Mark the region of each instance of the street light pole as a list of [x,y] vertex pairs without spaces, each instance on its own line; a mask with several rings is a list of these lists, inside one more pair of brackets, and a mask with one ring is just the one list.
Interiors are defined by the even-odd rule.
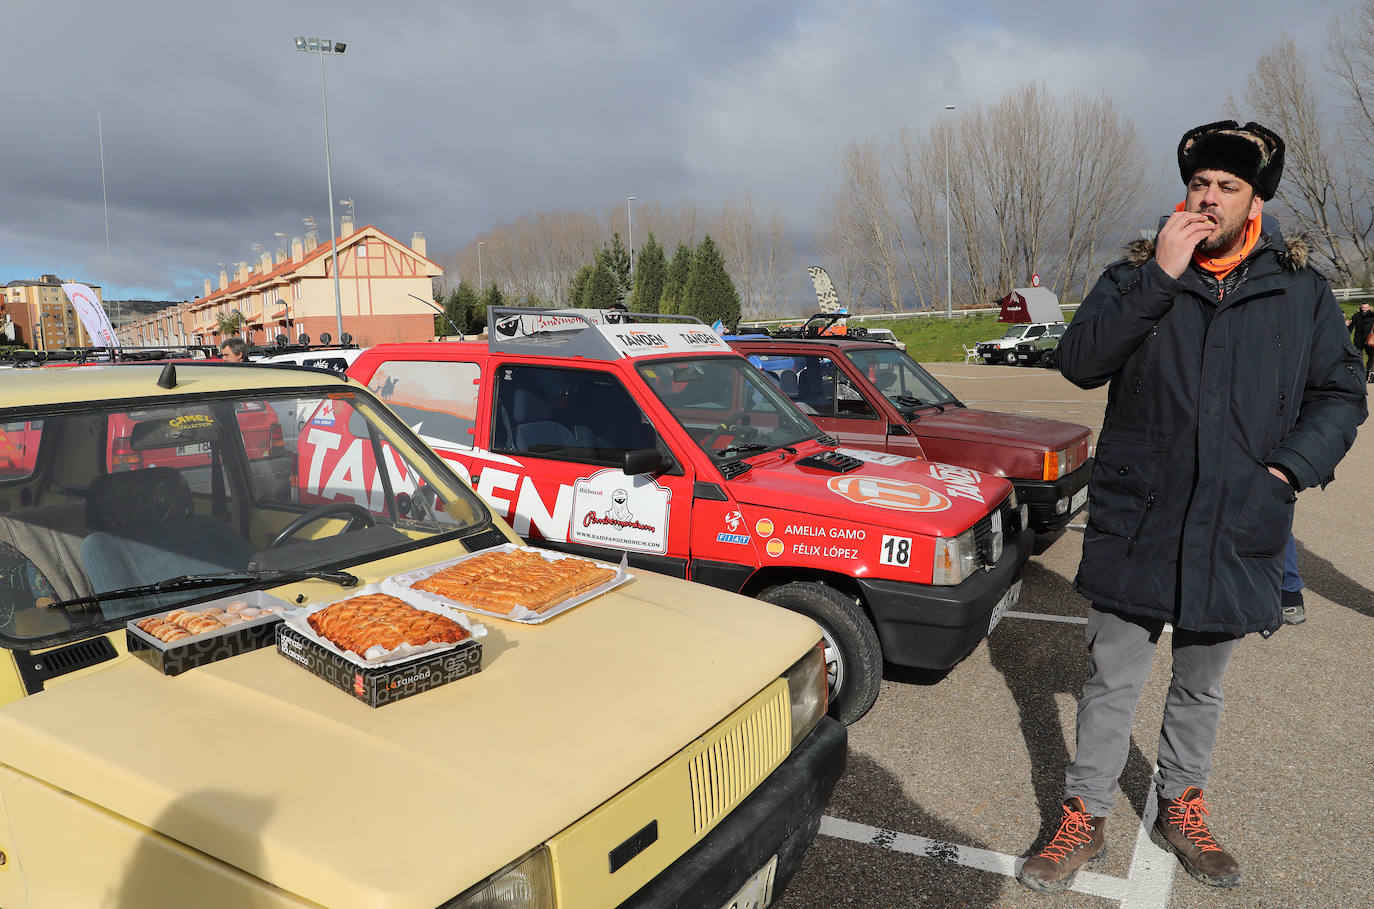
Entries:
[[637,198],[634,196],[627,196],[627,203],[628,246],[630,262],[630,269],[633,273],[634,263],[633,240],[633,233],[631,203]]
[[332,166],[329,137],[327,109],[327,95],[324,58],[326,54],[335,53],[344,54],[346,43],[325,39],[297,37],[295,41],[296,48],[301,51],[318,55],[320,59],[324,129],[326,158],[327,190],[329,195],[329,205],[331,236],[331,253],[333,261],[335,306],[336,310],[336,326],[339,342],[343,343],[343,330],[340,283],[337,252],[337,238],[334,207],[334,194],[332,188]]
[[[952,318],[952,250],[950,220],[950,171],[949,148],[949,125],[946,123],[945,134],[945,174],[946,178],[945,197],[946,244],[947,250],[947,317]],[[954,105],[945,105],[945,111],[952,111],[956,109]]]
[[480,294],[484,289],[482,274],[482,246],[484,246],[484,241],[479,241],[477,245],[479,274],[479,286],[478,290]]

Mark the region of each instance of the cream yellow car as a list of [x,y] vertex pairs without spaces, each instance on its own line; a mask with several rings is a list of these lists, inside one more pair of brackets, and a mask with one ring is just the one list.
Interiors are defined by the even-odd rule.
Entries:
[[[0,477],[0,906],[401,907],[492,909],[636,906],[763,907],[776,897],[800,863],[845,761],[844,728],[826,716],[826,677],[817,625],[803,617],[756,600],[641,571],[613,590],[537,624],[486,617],[479,672],[374,708],[265,645],[170,675],[129,651],[131,621],[206,602],[260,596],[304,610],[392,577],[519,540],[385,405],[356,383],[318,371],[249,365],[109,365],[12,370],[0,378],[0,449],[24,447]],[[358,451],[343,452],[322,480],[323,460],[296,452],[299,437],[343,420]],[[262,427],[265,408],[294,433],[271,432],[269,444],[244,444],[244,426]]]

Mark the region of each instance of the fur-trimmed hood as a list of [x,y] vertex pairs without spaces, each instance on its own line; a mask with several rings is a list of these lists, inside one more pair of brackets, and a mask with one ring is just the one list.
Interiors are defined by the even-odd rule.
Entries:
[[[1266,215],[1262,215],[1262,232],[1260,249],[1272,249],[1281,266],[1288,271],[1297,272],[1309,266],[1311,245],[1306,235],[1299,235],[1292,238],[1285,238],[1280,231],[1276,222]],[[1138,268],[1154,256],[1156,245],[1154,239],[1139,238],[1124,246],[1124,261],[1131,266]],[[1161,227],[1165,219],[1161,219]]]

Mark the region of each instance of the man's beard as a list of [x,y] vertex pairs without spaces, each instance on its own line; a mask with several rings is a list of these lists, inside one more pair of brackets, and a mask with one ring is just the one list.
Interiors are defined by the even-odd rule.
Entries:
[[1243,230],[1246,222],[1242,221],[1228,229],[1219,225],[1217,230],[1207,238],[1199,243],[1197,247],[1197,251],[1209,254],[1227,248],[1233,243]]

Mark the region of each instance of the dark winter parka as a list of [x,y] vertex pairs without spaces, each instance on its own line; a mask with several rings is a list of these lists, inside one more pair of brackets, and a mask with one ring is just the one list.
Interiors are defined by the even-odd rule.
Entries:
[[1263,235],[1251,255],[1221,283],[1192,266],[1176,281],[1155,262],[1153,242],[1136,241],[1125,260],[1109,267],[1078,311],[1058,345],[1061,373],[1081,388],[1111,385],[1090,486],[1090,509],[1075,589],[1099,606],[1126,615],[1167,620],[1179,628],[1236,635],[1280,627],[1281,556],[1292,527],[1295,487],[1269,473],[1266,465],[1282,466],[1300,490],[1329,482],[1366,416],[1364,375],[1341,312],[1324,278],[1307,266],[1307,245],[1285,242],[1271,218],[1262,219]]

